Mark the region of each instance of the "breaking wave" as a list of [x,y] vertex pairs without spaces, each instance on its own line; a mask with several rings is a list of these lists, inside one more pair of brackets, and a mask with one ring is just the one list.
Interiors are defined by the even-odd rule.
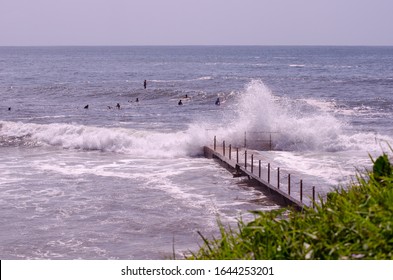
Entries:
[[59,146],[66,149],[74,149],[122,153],[131,154],[137,156],[172,157],[180,157],[190,155],[196,155],[201,153],[200,144],[197,144],[193,138],[185,132],[169,133],[159,133],[147,131],[140,131],[122,128],[109,128],[95,127],[72,124],[38,124],[15,122],[0,122],[0,140],[3,144],[12,142],[15,145],[26,145],[26,143],[35,143],[35,145],[41,145]]
[[362,150],[371,151],[379,147],[378,143],[382,141],[392,142],[392,138],[388,136],[383,136],[373,132],[356,131],[348,124],[338,118],[334,115],[334,111],[327,110],[325,106],[315,106],[310,102],[304,102],[304,100],[295,100],[284,97],[277,97],[261,80],[254,80],[245,86],[244,90],[240,92],[234,106],[235,116],[229,120],[229,124],[220,136],[229,138],[238,143],[243,143],[246,134],[247,144],[251,145],[254,141],[257,147],[259,141],[266,141],[272,138],[272,144],[274,149],[291,151],[325,151]]
[[381,149],[378,144],[382,141],[393,143],[392,138],[388,136],[382,136],[372,132],[356,131],[346,123],[340,120],[325,106],[321,106],[320,102],[315,106],[314,102],[304,102],[304,99],[296,100],[285,97],[277,97],[261,80],[254,80],[246,85],[244,89],[235,94],[231,93],[226,96],[230,102],[226,103],[222,111],[223,116],[220,122],[215,119],[205,119],[191,123],[186,131],[174,132],[159,132],[113,127],[98,127],[75,124],[54,123],[50,124],[40,124],[4,121],[0,121],[0,146],[29,146],[44,145],[59,146],[66,149],[93,150],[131,154],[137,156],[172,157],[194,156],[202,154],[202,146],[211,144],[214,136],[233,144],[243,146],[246,137],[248,147],[258,149],[265,149],[266,145],[260,144],[271,139],[272,148],[276,150],[293,151],[325,151],[364,150],[368,152]]

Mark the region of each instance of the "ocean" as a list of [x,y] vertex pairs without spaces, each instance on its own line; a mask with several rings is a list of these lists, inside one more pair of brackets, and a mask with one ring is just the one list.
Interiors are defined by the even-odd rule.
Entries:
[[[180,258],[197,249],[202,242],[198,231],[208,238],[219,235],[218,221],[235,229],[238,219],[251,220],[250,210],[266,211],[282,207],[244,178],[237,178],[212,160],[203,157],[203,145],[212,145],[214,138],[241,146],[245,139],[258,151],[258,137],[272,135],[272,151],[261,150],[257,152],[273,165],[304,179],[306,187],[313,185],[321,192],[325,193],[336,187],[345,187],[357,173],[371,167],[371,160],[384,152],[391,153],[389,145],[393,145],[393,47],[189,46],[137,46],[131,47],[0,47],[0,259],[157,259]],[[214,105],[218,97],[221,105]]]

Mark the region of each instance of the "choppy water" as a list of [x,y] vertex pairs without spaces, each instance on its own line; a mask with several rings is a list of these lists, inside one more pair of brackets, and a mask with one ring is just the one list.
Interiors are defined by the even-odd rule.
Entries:
[[[385,141],[392,144],[393,80],[393,48],[387,47],[75,47],[25,48],[3,47],[0,51],[0,228],[0,259],[48,258],[53,259],[160,259],[172,256],[173,248],[178,255],[197,248],[200,241],[197,230],[209,236],[217,233],[217,218],[233,225],[241,214],[248,218],[247,210],[278,208],[273,201],[240,179],[236,178],[212,161],[202,157],[202,146],[211,144],[214,136],[241,145],[246,131],[249,144],[265,131],[272,132],[275,151],[260,153],[268,160],[326,191],[349,180],[355,169],[370,166],[369,153],[374,156],[389,150]],[[218,97],[222,103],[219,107],[213,104]],[[184,106],[176,105],[181,98]],[[147,89],[142,88],[146,78]],[[119,102],[121,110],[114,108]]]

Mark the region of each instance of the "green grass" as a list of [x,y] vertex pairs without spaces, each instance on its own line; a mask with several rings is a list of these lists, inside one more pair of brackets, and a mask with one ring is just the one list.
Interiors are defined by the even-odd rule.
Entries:
[[209,241],[201,234],[204,243],[197,252],[193,252],[190,259],[213,259],[217,260],[226,259],[334,259],[393,259],[393,180],[392,167],[385,153],[374,162],[373,170],[363,175],[359,174],[355,183],[346,188],[337,189],[333,192],[328,194],[326,201],[321,201],[314,209],[308,208],[300,212],[289,209],[284,209],[267,212],[254,211],[255,219],[247,224],[240,220],[236,230],[226,229],[219,223],[221,237]]

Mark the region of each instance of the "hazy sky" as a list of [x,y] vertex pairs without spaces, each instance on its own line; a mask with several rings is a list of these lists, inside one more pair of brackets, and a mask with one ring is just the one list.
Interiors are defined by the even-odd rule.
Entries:
[[393,0],[0,0],[0,45],[211,45],[393,45]]

